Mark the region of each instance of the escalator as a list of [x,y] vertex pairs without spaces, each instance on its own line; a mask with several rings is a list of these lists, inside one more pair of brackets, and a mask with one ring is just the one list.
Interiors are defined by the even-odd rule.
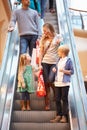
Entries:
[[[13,108],[11,124],[11,128],[9,129],[14,130],[19,130],[17,129],[25,130],[23,129],[28,130],[28,129],[33,130],[38,129],[45,130],[50,130],[48,129],[53,130],[53,129],[58,130],[56,129],[65,130],[70,130],[70,128],[69,123],[65,123],[61,125],[61,123],[50,123],[50,119],[53,119],[54,118],[56,114],[56,113],[55,109],[56,111],[55,102],[53,100],[53,94],[51,90],[51,99],[50,97],[51,103],[51,109],[50,111],[46,111],[44,110],[44,106],[45,106],[43,98],[38,98],[36,95],[36,93],[30,95],[30,101],[31,111],[21,111],[20,102],[20,100],[21,94],[20,94],[15,91],[14,101]],[[51,15],[53,14],[47,12],[46,14],[45,21],[45,22],[49,22],[48,19],[52,22],[53,22],[56,30],[58,30],[57,23],[57,18],[56,14]],[[37,87],[37,82],[36,85]]]
[[[5,92],[2,92],[6,95],[5,96],[4,98],[3,95],[4,94],[0,95],[0,102],[1,100],[3,101],[2,110],[2,115],[0,119],[0,129],[3,130],[20,130],[18,129],[25,130],[51,130],[86,130],[87,126],[86,124],[87,118],[87,106],[85,94],[85,90],[79,62],[78,60],[78,56],[76,50],[73,36],[71,27],[70,22],[67,5],[64,0],[56,0],[57,10],[57,21],[59,26],[58,27],[58,32],[62,33],[62,34],[64,38],[64,43],[68,43],[70,45],[71,51],[70,55],[73,61],[74,65],[75,73],[72,79],[72,81],[69,96],[69,122],[67,123],[50,123],[50,119],[54,118],[56,114],[55,109],[55,103],[53,100],[53,94],[51,91],[51,110],[49,111],[44,111],[44,103],[43,98],[38,98],[35,94],[31,94],[31,111],[19,111],[21,110],[20,105],[20,96],[22,95],[16,92],[17,82],[17,72],[19,53],[19,44],[18,35],[16,32],[12,32],[12,33],[9,40],[8,38],[9,43],[8,44],[7,58],[4,59],[6,67],[3,72],[2,70],[2,76],[0,84],[2,88],[5,88]],[[37,83],[34,84],[37,86]]]

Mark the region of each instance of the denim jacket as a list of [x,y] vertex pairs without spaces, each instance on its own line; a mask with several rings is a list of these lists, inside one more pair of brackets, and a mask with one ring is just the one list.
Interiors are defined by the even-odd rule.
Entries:
[[[68,58],[66,62],[65,69],[66,70],[71,70],[71,75],[65,74],[63,76],[63,82],[66,82],[64,83],[69,82],[70,82],[71,76],[73,73],[74,75],[74,70],[72,62],[70,58]],[[55,81],[57,81],[57,76],[55,76]],[[57,66],[56,64],[56,69],[58,69]],[[59,63],[60,58],[58,61]]]

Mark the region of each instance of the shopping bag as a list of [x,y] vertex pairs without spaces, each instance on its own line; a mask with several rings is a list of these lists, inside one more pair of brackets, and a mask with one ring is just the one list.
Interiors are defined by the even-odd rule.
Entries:
[[31,65],[36,68],[37,67],[36,60],[36,48],[33,48],[32,56],[31,61]]
[[36,93],[38,97],[42,97],[46,95],[45,84],[44,83],[43,74],[42,70],[39,71],[38,80],[38,85]]
[[39,38],[36,42],[36,64],[39,64],[39,53],[40,49],[39,44]]

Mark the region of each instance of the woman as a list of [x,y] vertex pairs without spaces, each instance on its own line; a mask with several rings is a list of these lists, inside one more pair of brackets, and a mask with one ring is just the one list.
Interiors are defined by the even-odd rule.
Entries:
[[[58,58],[57,51],[60,43],[62,39],[59,34],[56,34],[54,27],[49,23],[45,23],[43,26],[43,34],[40,41],[40,54],[39,67],[42,68],[43,68],[43,74],[45,85],[46,90],[45,103],[45,110],[50,110],[50,96],[49,98],[50,94],[50,85],[52,88],[53,84],[49,82],[49,77],[52,66],[55,65]],[[54,91],[54,88],[53,89]]]

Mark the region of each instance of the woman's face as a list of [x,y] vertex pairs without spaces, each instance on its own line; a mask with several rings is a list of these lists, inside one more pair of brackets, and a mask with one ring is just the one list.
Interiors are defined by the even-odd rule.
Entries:
[[50,30],[46,27],[43,27],[43,34],[47,37],[49,37],[51,34]]

